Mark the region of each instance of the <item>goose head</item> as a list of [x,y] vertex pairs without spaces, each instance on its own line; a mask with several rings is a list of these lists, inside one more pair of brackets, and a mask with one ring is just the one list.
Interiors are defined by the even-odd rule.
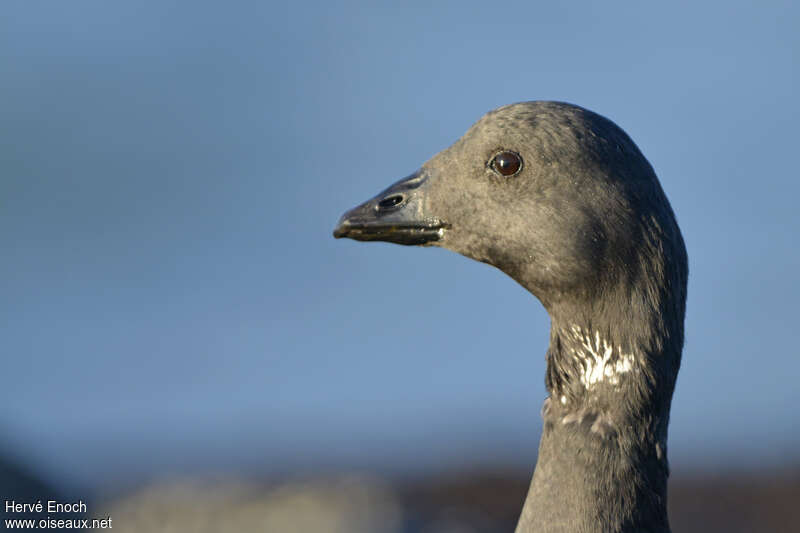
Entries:
[[[450,147],[435,155],[412,174],[342,215],[333,236],[366,241],[376,240],[408,245],[439,246],[500,269],[537,297],[551,316],[551,338],[547,356],[546,384],[550,395],[544,406],[545,425],[537,469],[526,509],[542,516],[548,513],[545,503],[558,493],[562,507],[580,491],[566,492],[548,480],[556,463],[573,464],[576,473],[558,472],[562,488],[571,476],[577,476],[572,486],[585,485],[596,470],[615,471],[620,478],[600,480],[600,484],[630,487],[616,499],[641,502],[619,511],[618,523],[606,526],[619,531],[619,520],[646,524],[648,513],[667,523],[664,509],[659,498],[651,496],[666,491],[666,432],[671,398],[680,362],[688,269],[685,247],[674,214],[653,170],[633,141],[613,122],[581,107],[557,102],[526,102],[505,106],[487,113]],[[587,525],[602,511],[603,495],[584,496],[585,501],[595,500],[594,510],[583,513]],[[547,525],[538,522],[532,529],[549,532]],[[586,532],[578,518],[570,524]]]

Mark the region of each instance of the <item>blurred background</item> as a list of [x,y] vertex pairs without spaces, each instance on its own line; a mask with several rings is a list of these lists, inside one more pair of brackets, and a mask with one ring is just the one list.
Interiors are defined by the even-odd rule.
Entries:
[[670,510],[674,531],[789,531],[800,492],[800,344],[794,338],[800,294],[797,234],[800,8],[793,2],[618,3],[519,2],[489,7],[486,2],[384,3],[96,1],[7,1],[0,8],[0,288],[0,478],[5,500],[55,495],[89,501],[88,517],[112,516],[115,528],[132,531],[225,530],[402,532],[507,531],[514,526],[536,458],[550,320],[537,300],[497,270],[445,251],[332,240],[331,231],[341,213],[416,169],[493,107],[524,100],[553,99],[579,104],[613,119],[633,138],[657,171],[678,218],[690,253],[690,276],[686,344],[670,425]]

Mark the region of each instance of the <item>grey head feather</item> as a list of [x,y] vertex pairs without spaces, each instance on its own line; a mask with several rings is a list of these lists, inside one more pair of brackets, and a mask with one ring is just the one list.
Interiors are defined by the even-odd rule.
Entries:
[[[333,235],[361,240],[383,240],[400,244],[439,246],[499,268],[540,299],[552,319],[545,380],[550,396],[542,409],[544,424],[538,462],[517,530],[544,532],[669,532],[666,510],[666,442],[670,405],[681,356],[688,270],[686,251],[674,214],[653,170],[634,142],[613,122],[581,107],[559,102],[526,102],[505,106],[486,114],[450,147],[431,158],[418,171],[343,215]],[[522,158],[518,171],[504,176],[494,163],[497,155],[508,151]]]

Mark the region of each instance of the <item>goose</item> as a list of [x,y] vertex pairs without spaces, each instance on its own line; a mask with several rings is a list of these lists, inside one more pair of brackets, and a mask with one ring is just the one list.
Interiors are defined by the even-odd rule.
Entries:
[[670,532],[667,511],[667,434],[671,402],[681,358],[688,272],[687,253],[676,218],[652,167],[626,133],[612,121],[577,105],[535,100],[501,107],[484,115],[460,139],[422,165],[419,170],[344,214],[333,232],[334,237],[412,245],[439,246],[500,269],[540,300],[551,320],[545,379],[548,394],[541,411],[543,425],[537,462],[516,529],[517,533]]

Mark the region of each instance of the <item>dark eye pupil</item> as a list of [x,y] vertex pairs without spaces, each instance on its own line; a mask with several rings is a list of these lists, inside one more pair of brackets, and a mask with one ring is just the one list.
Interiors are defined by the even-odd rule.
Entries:
[[521,167],[522,162],[520,157],[515,152],[505,151],[496,155],[493,161],[493,168],[502,175],[506,176],[510,176],[518,172]]

